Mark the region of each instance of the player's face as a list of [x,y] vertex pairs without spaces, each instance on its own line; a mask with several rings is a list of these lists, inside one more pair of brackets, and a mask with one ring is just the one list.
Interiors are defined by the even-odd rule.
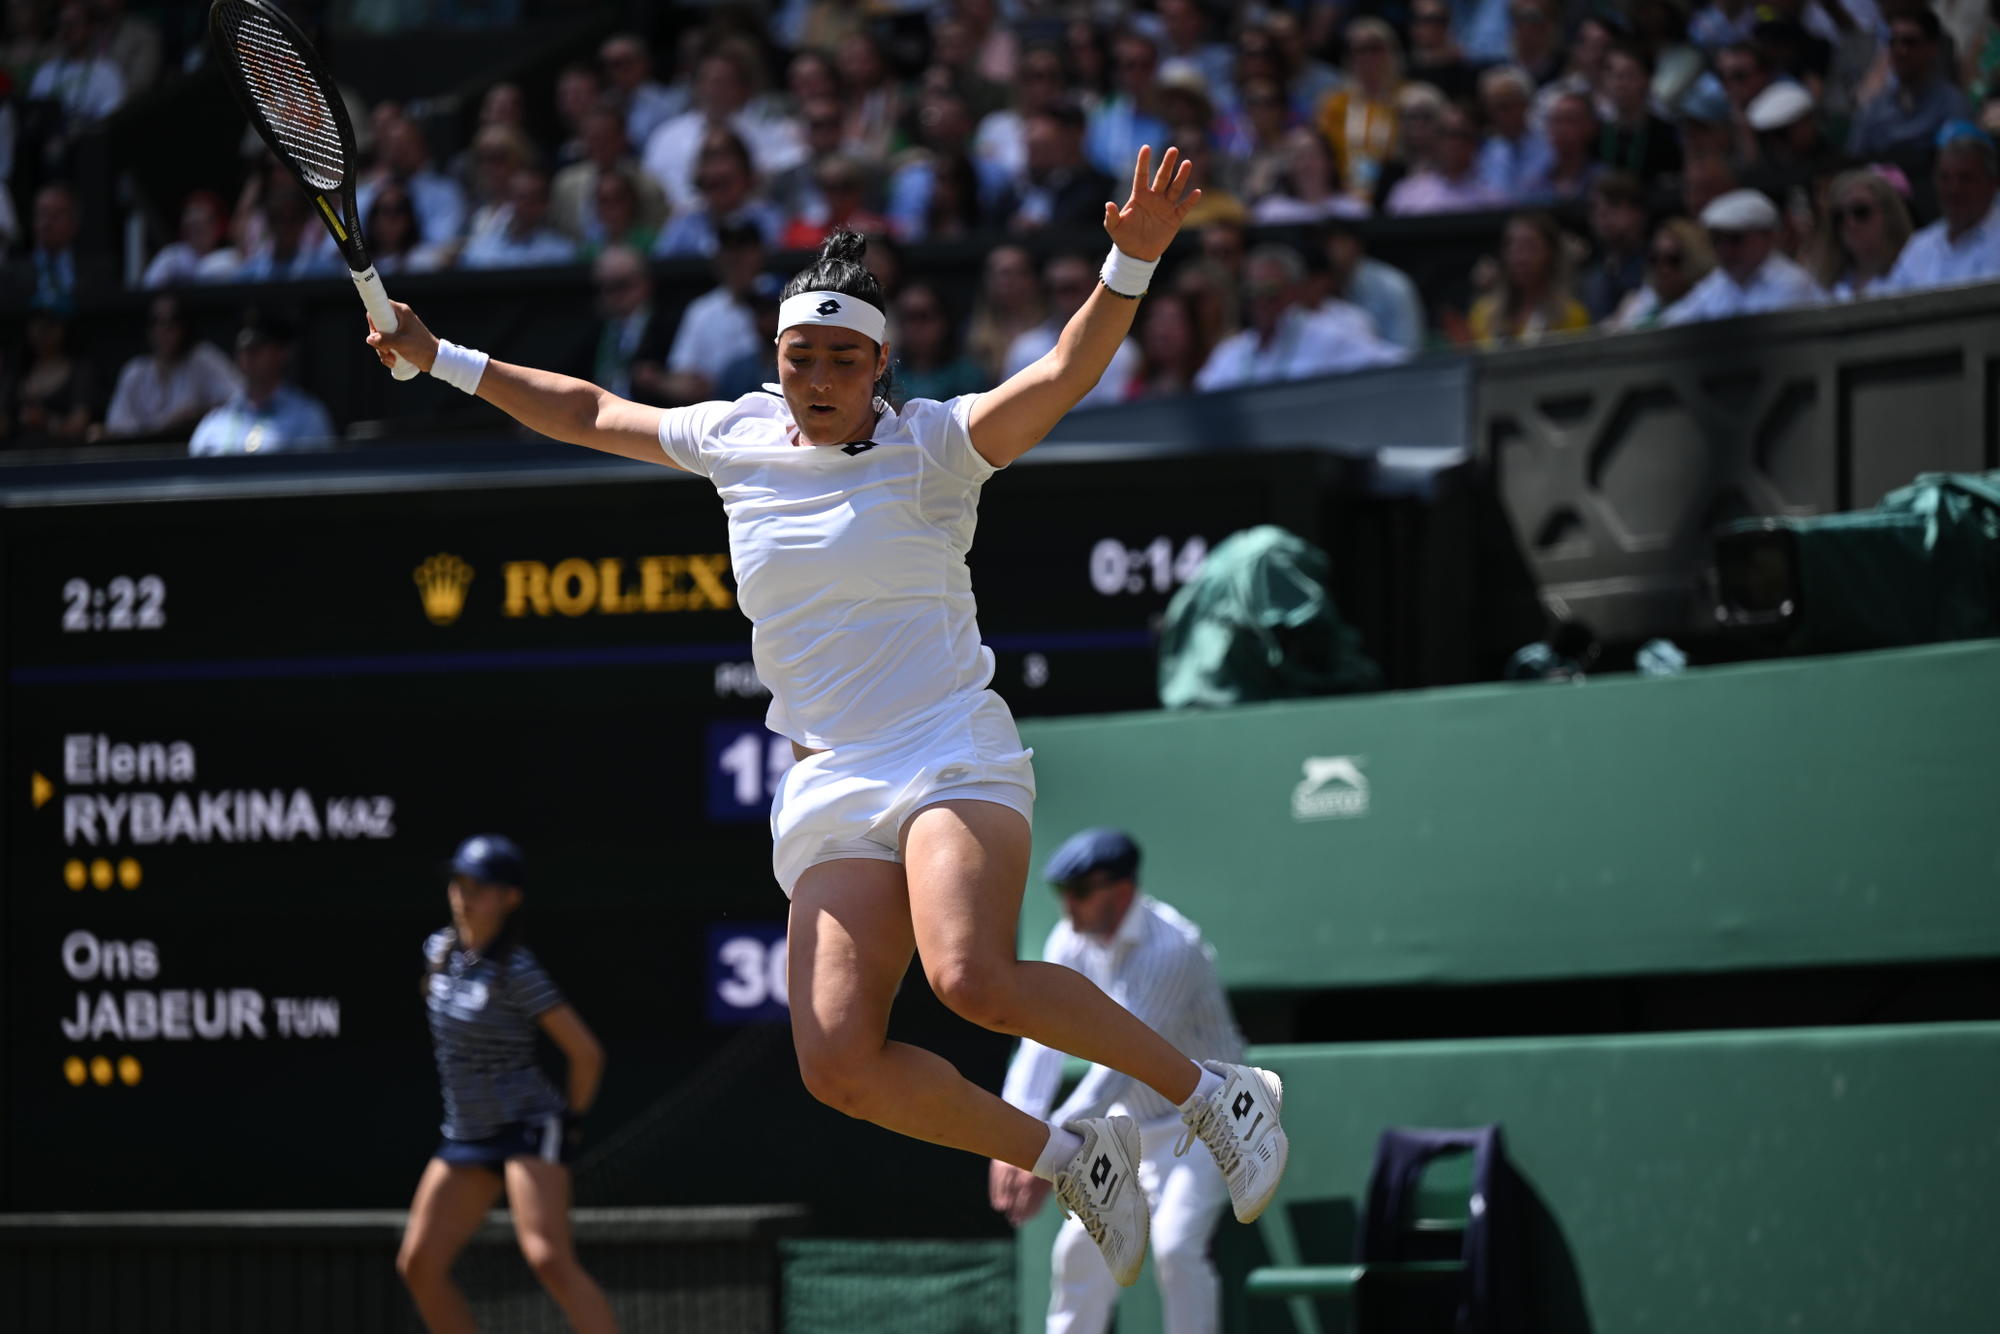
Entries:
[[482,945],[497,934],[507,917],[520,901],[520,889],[479,880],[468,875],[454,875],[448,885],[448,895],[455,926],[462,941],[478,942]]
[[888,349],[850,330],[820,326],[797,326],[780,334],[778,363],[780,385],[802,438],[813,445],[839,445],[866,438],[875,425],[874,386],[887,367]]

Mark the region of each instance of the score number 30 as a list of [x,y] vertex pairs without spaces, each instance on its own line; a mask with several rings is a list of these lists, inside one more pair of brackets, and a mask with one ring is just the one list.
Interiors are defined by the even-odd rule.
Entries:
[[163,579],[154,574],[137,577],[116,576],[100,588],[81,578],[67,579],[62,588],[64,608],[60,627],[66,634],[100,630],[121,631],[162,629],[166,624],[166,586]]
[[1129,548],[1115,538],[1100,539],[1092,548],[1089,561],[1090,582],[1097,593],[1108,598],[1152,592],[1164,595],[1197,576],[1208,554],[1208,544],[1202,536],[1189,537],[1176,548],[1172,539],[1160,535],[1142,547]]

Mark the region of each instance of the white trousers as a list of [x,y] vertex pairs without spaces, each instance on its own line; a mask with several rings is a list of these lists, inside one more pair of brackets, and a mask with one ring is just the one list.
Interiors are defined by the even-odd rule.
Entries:
[[[1143,1124],[1139,1178],[1151,1209],[1149,1248],[1163,1313],[1163,1334],[1215,1334],[1220,1328],[1220,1283],[1210,1252],[1210,1239],[1222,1211],[1229,1206],[1228,1186],[1204,1144],[1197,1138],[1183,1157],[1175,1158],[1172,1147],[1185,1129],[1178,1117]],[[1046,1325],[1047,1334],[1102,1334],[1108,1328],[1119,1290],[1101,1254],[1074,1217],[1065,1221],[1052,1248],[1051,1300]]]

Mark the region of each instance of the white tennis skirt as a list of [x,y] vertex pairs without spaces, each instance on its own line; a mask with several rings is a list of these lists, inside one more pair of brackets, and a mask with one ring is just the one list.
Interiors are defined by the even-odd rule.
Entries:
[[827,861],[854,858],[901,862],[900,837],[904,824],[920,808],[945,800],[982,800],[1004,805],[1032,821],[1035,786],[1030,751],[1022,746],[1011,712],[998,694],[981,690],[925,726],[885,741],[847,744],[807,756],[786,772],[772,803],[773,873],[788,898],[806,869]]

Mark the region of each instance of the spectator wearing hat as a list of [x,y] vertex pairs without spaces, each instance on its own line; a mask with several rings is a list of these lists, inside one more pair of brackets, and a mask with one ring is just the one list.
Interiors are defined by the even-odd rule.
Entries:
[[[1101,827],[1083,831],[1060,845],[1042,875],[1061,896],[1062,916],[1045,943],[1043,959],[1075,969],[1183,1049],[1240,1061],[1243,1043],[1215,969],[1213,953],[1196,924],[1139,889],[1140,849],[1124,831]],[[1211,1237],[1228,1198],[1225,1180],[1198,1141],[1181,1153],[1172,1146],[1184,1130],[1177,1109],[1153,1092],[1102,1065],[1093,1065],[1059,1107],[1055,1106],[1063,1062],[1062,1054],[1024,1040],[1009,1065],[1001,1095],[1012,1105],[1058,1124],[1110,1112],[1132,1116],[1139,1123],[1144,1169],[1138,1182],[1150,1206],[1152,1266],[1174,1334],[1214,1334],[1221,1329],[1221,1282],[1211,1255]],[[1067,1334],[1100,1334],[1110,1326],[1119,1291],[1081,1223],[1072,1218],[1059,1230],[1052,1252],[1051,1297],[1046,1329]],[[997,1159],[989,1170],[989,1202],[1017,1228],[1041,1210],[1049,1192],[1048,1182]]]
[[1651,111],[1651,88],[1654,71],[1653,58],[1637,45],[1622,41],[1614,44],[1604,59],[1600,90],[1610,116],[1601,129],[1597,156],[1610,169],[1628,173],[1643,181],[1654,181],[1680,170],[1683,154],[1674,128]]
[[1479,179],[1497,195],[1508,200],[1519,200],[1541,191],[1552,164],[1552,152],[1545,134],[1530,123],[1529,114],[1533,90],[1526,73],[1512,66],[1497,66],[1487,70],[1477,79],[1481,105],[1488,128],[1476,162]]
[[1421,350],[1425,328],[1422,300],[1413,281],[1399,269],[1366,253],[1364,240],[1353,225],[1336,220],[1328,226],[1323,247],[1326,264],[1324,297],[1358,307],[1369,317],[1379,337],[1411,354]]
[[1639,330],[1657,326],[1664,311],[1682,299],[1714,269],[1715,257],[1706,232],[1690,218],[1673,217],[1656,226],[1647,251],[1646,282],[1628,296],[1620,308],[1598,327],[1607,332]]
[[1404,216],[1469,211],[1503,207],[1509,198],[1482,180],[1478,170],[1479,131],[1471,115],[1461,107],[1446,105],[1439,118],[1438,138],[1431,164],[1404,177],[1390,190],[1384,210],[1391,215]]
[[2000,276],[2000,210],[1996,210],[1996,161],[1994,141],[1969,122],[1954,122],[1943,130],[1933,178],[1942,217],[1911,236],[1882,287],[1883,292],[1907,291],[1984,281]]
[[237,336],[236,357],[243,384],[228,400],[203,416],[193,432],[188,451],[195,456],[262,454],[324,448],[333,444],[335,433],[329,413],[319,401],[285,381],[292,358],[296,332],[290,322],[274,315],[252,313]]
[[225,353],[211,342],[193,340],[176,297],[160,294],[150,304],[147,328],[148,352],[130,359],[120,371],[106,416],[105,433],[112,437],[154,435],[189,431],[210,410],[229,400],[242,387],[243,377]]
[[1757,190],[1735,189],[1713,200],[1699,215],[1717,257],[1717,268],[1692,288],[1686,296],[1663,312],[1661,324],[1675,325],[1819,304],[1825,298],[1809,273],[1777,251],[1778,211],[1769,198]]
[[1840,302],[1877,294],[1912,234],[1912,222],[1903,198],[1887,175],[1868,167],[1846,172],[1834,181],[1819,234],[1813,244],[1811,269],[1831,298]]
[[1591,191],[1589,217],[1594,253],[1579,275],[1578,294],[1592,322],[1602,321],[1612,315],[1645,280],[1647,233],[1647,215],[1641,182],[1621,172],[1600,177]]
[[1755,7],[1750,0],[1713,0],[1694,14],[1689,23],[1688,36],[1695,46],[1712,55],[1729,46],[1749,42],[1756,22]]
[[1922,8],[1896,14],[1889,22],[1888,60],[1891,76],[1883,88],[1860,106],[1846,142],[1850,156],[1865,160],[1926,149],[1948,122],[1969,117],[1971,112],[1963,92],[1949,80],[1940,60],[1941,27],[1934,12]]
[[713,262],[717,285],[689,303],[682,315],[667,358],[666,398],[670,404],[696,403],[711,398],[725,370],[744,353],[759,349],[768,360],[772,344],[758,342],[756,314],[750,302],[754,281],[764,265],[765,236],[755,224],[741,220],[720,222],[716,229]]
[[1684,163],[1705,155],[1726,155],[1736,150],[1738,142],[1734,109],[1719,79],[1712,73],[1705,73],[1697,79],[1682,97],[1677,116]]
[[1640,46],[1651,54],[1655,68],[1650,92],[1655,105],[1664,108],[1676,108],[1693,83],[1706,72],[1707,64],[1703,53],[1690,43],[1687,36],[1688,10],[1684,0],[1635,0],[1630,9],[1635,39]]
[[1758,136],[1759,157],[1755,176],[1758,186],[1779,197],[1798,187],[1810,188],[1814,181],[1835,171],[1846,161],[1845,155],[1825,138],[1814,95],[1802,84],[1781,82],[1771,85],[1750,102],[1745,114],[1750,127]]

